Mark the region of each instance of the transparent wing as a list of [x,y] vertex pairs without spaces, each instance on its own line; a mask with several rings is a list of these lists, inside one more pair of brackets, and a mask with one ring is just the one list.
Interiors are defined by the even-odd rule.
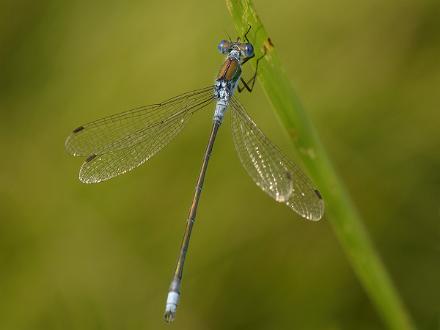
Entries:
[[256,184],[265,192],[277,201],[284,203],[300,215],[309,220],[320,220],[324,211],[324,203],[318,190],[314,187],[312,183],[296,164],[291,161],[274,145],[268,139],[256,125],[248,115],[237,99],[232,98],[231,102],[232,114],[232,131],[234,143],[238,154],[242,164]]
[[193,112],[207,104],[212,100],[213,88],[210,86],[205,88],[182,94],[159,104],[156,104],[135,108],[125,112],[109,116],[89,123],[76,128],[66,140],[65,145],[67,152],[75,156],[82,156],[86,157],[92,154],[101,154],[107,151],[130,146],[139,142],[138,139],[143,137],[145,130],[156,127],[166,120],[174,116],[182,116],[189,112]]
[[66,150],[73,155],[87,157],[81,168],[79,177],[82,182],[89,183],[97,183],[124,173],[142,164],[154,155],[173,139],[183,128],[187,120],[193,113],[211,103],[214,99],[211,86],[206,88],[183,94],[159,104],[136,108],[125,112],[107,117],[81,126],[74,130],[65,142]]

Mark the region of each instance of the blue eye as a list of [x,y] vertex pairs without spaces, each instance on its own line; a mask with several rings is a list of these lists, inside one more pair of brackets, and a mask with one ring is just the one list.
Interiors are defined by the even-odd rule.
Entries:
[[229,52],[230,46],[230,42],[226,40],[222,40],[218,45],[218,49],[221,54],[225,54]]
[[244,51],[244,55],[247,57],[252,57],[254,54],[254,49],[252,45],[253,44],[248,43],[246,45],[245,43]]

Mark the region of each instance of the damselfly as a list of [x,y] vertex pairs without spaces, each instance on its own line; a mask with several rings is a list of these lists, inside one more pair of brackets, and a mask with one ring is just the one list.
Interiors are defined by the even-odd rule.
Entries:
[[[80,170],[79,179],[85,183],[98,183],[127,172],[144,163],[171,141],[182,129],[193,114],[211,104],[215,103],[212,129],[204,156],[187,222],[174,276],[170,286],[166,304],[165,319],[169,322],[173,320],[179,300],[183,269],[192,230],[209,160],[217,133],[227,109],[231,109],[232,134],[236,150],[243,166],[254,181],[261,189],[278,202],[285,204],[304,218],[311,220],[320,220],[324,211],[324,203],[319,192],[298,166],[287,158],[275,145],[271,143],[248,115],[241,104],[233,95],[236,89],[240,92],[245,89],[251,91],[255,83],[257,71],[247,83],[241,76],[243,64],[255,57],[253,45],[247,39],[250,28],[243,37],[245,42],[226,40],[222,40],[218,46],[219,53],[227,55],[213,86],[208,87],[182,94],[161,103],[137,108],[88,123],[75,129],[67,139],[65,145],[68,152],[75,156],[81,156],[86,158]],[[265,56],[266,52],[256,60],[256,69],[259,61]]]

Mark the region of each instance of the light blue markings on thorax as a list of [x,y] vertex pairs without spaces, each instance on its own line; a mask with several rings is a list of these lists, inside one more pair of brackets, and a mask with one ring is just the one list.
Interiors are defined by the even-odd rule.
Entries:
[[231,84],[231,81],[227,81],[222,79],[216,81],[214,88],[214,94],[217,100],[216,106],[213,118],[214,121],[222,122],[225,112],[227,108],[229,101],[233,94],[235,88],[235,84]]
[[233,58],[240,62],[240,52],[237,50],[231,50],[228,55],[228,58]]

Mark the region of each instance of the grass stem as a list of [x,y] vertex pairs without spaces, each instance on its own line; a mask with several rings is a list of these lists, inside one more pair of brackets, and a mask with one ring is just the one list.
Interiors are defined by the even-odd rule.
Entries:
[[226,0],[227,7],[233,19],[238,33],[241,37],[251,24],[252,28],[248,37],[255,47],[256,57],[260,56],[266,47],[267,54],[260,62],[259,66],[258,79],[266,95],[270,101],[282,125],[295,146],[297,158],[301,160],[305,168],[321,191],[326,204],[326,218],[331,224],[342,247],[360,281],[382,317],[390,329],[413,329],[411,319],[397,293],[370,239],[359,214],[353,204],[342,182],[335,171],[320,141],[312,123],[293,90],[290,82],[284,71],[276,50],[271,41],[250,0]]

